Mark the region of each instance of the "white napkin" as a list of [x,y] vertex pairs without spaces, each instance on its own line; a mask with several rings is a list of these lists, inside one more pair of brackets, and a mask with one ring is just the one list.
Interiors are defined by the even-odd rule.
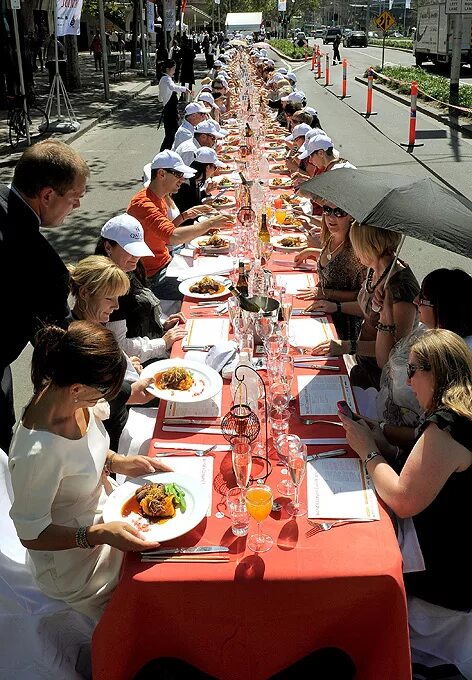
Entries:
[[222,342],[212,347],[207,355],[205,363],[218,372],[222,371],[228,362],[232,361],[236,355],[237,351],[237,344],[233,341],[225,341],[227,342]]

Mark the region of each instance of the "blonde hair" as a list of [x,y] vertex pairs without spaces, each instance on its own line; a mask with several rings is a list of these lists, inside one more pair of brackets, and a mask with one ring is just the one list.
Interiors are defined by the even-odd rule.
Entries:
[[107,296],[123,296],[129,291],[130,283],[127,274],[109,258],[101,255],[92,255],[83,259],[75,265],[69,265],[71,294],[76,298],[78,306],[81,304],[80,291],[85,291],[89,297],[94,296],[106,297]]
[[313,115],[303,110],[300,110],[295,112],[292,117],[292,120],[295,126],[296,125],[303,123],[310,125],[311,125],[313,119]]
[[[322,246],[324,247],[330,239],[331,235],[326,222],[326,218],[324,212],[321,217],[321,225],[320,238]],[[348,228],[346,236],[348,237],[350,236],[350,232],[352,225],[352,221]]]
[[388,230],[371,226],[354,221],[351,227],[349,237],[357,257],[366,261],[394,254],[401,240],[401,234]]
[[290,81],[284,78],[275,83],[275,90],[279,90],[283,88],[290,88],[290,92],[288,93],[292,92],[292,87]]
[[432,372],[435,384],[434,389],[432,410],[444,407],[460,415],[472,420],[472,352],[464,340],[454,332],[444,329],[431,329],[422,335],[411,347],[411,351],[416,357],[419,364]]

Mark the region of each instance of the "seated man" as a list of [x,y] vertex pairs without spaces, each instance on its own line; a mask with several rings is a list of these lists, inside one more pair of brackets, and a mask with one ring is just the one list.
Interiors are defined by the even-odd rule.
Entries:
[[185,141],[177,147],[176,151],[182,159],[184,163],[189,166],[195,159],[197,149],[201,147],[206,147],[215,148],[218,139],[222,139],[225,135],[217,129],[217,128],[213,120],[205,120],[197,125],[195,128],[194,135],[191,139]]
[[148,187],[141,189],[130,201],[127,212],[139,221],[143,227],[145,242],[153,252],[153,256],[143,257],[142,261],[148,278],[149,287],[160,300],[181,300],[183,296],[178,289],[179,283],[176,277],[166,277],[168,265],[172,259],[167,246],[185,243],[212,230],[217,230],[231,224],[231,219],[226,216],[218,215],[190,225],[176,227],[168,216],[168,206],[165,199],[178,191],[184,179],[194,176],[196,171],[184,164],[180,156],[172,151],[166,150],[157,154],[151,164],[151,180]]
[[195,126],[207,118],[207,110],[204,104],[199,102],[192,102],[185,107],[184,119],[177,131],[174,139],[173,150],[177,149],[178,146],[185,141],[193,137]]

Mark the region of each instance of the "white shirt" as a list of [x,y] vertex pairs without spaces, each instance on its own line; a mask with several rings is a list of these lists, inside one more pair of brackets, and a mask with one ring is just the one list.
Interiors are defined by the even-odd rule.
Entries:
[[194,127],[188,120],[184,119],[184,120],[178,129],[175,135],[174,142],[172,148],[175,152],[176,148],[185,141],[192,138],[194,134]]
[[195,138],[195,136],[185,141],[176,148],[176,152],[182,159],[184,163],[189,166],[195,160],[197,149],[201,146]]
[[179,93],[186,92],[187,87],[176,85],[170,76],[166,74],[167,75],[162,76],[159,82],[159,97],[163,104],[166,105],[174,92]]

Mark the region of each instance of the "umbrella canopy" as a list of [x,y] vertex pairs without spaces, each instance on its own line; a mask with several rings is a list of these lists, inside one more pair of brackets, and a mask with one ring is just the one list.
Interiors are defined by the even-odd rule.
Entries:
[[347,212],[359,222],[378,227],[395,231],[468,257],[472,257],[472,202],[460,194],[455,193],[429,178],[420,179],[413,177],[344,168],[339,168],[313,178],[300,186],[300,191],[334,204]]
[[255,43],[251,46],[263,49],[270,49],[271,47],[272,46],[265,42],[259,42]]

